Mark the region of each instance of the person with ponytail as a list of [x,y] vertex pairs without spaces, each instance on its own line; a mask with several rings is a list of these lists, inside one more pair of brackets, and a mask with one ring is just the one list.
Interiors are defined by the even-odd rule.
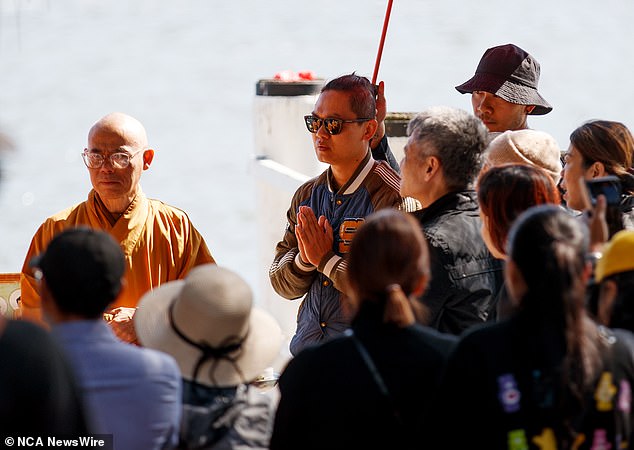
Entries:
[[462,337],[449,361],[439,396],[436,437],[444,449],[480,448],[497,449],[564,449],[633,448],[631,407],[634,378],[633,336],[626,332],[598,326],[587,315],[584,302],[586,285],[591,269],[588,259],[588,236],[583,224],[561,208],[553,205],[539,205],[524,212],[513,225],[508,238],[505,278],[511,298],[518,306],[511,318],[492,325],[471,330]]
[[346,261],[349,298],[343,300],[354,315],[351,327],[344,335],[319,345],[304,349],[289,362],[279,380],[281,398],[278,406],[270,449],[420,448],[420,434],[425,433],[432,400],[439,384],[446,359],[456,339],[415,323],[424,312],[414,297],[423,293],[429,279],[429,261],[426,243],[417,221],[408,214],[392,209],[384,209],[369,216],[356,234]]

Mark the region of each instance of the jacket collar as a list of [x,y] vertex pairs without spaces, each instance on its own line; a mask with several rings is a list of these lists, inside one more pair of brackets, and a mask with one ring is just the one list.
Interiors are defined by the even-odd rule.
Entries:
[[[361,185],[365,179],[372,170],[375,164],[375,160],[373,159],[370,151],[368,150],[364,159],[360,162],[350,179],[335,193],[341,195],[348,195],[354,193]],[[334,186],[331,166],[327,170],[327,174],[328,188],[330,192],[334,192],[333,187]]]
[[446,194],[439,198],[426,208],[413,212],[420,220],[426,220],[435,217],[439,214],[448,210],[465,211],[471,211],[478,210],[477,197],[476,192],[472,190],[466,190],[462,191],[454,191]]
[[87,208],[90,224],[93,228],[103,229],[109,232],[120,244],[126,256],[130,255],[142,233],[149,214],[149,202],[147,198],[140,189],[137,194],[124,213],[111,225],[105,207],[98,197],[97,193],[93,189],[89,194],[87,204]]

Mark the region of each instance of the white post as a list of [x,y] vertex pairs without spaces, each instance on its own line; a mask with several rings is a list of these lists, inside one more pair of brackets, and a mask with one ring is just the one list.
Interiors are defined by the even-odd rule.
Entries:
[[254,103],[254,118],[256,155],[253,164],[253,171],[255,176],[258,225],[258,238],[259,284],[256,296],[259,300],[259,304],[277,319],[288,342],[294,334],[296,327],[296,314],[302,299],[291,301],[284,299],[275,293],[271,286],[268,275],[268,271],[274,256],[276,243],[282,238],[286,225],[286,215],[293,194],[302,183],[324,171],[327,166],[316,159],[310,135],[305,126],[303,116],[311,113],[324,80],[293,82],[284,82],[273,80],[259,80],[256,86],[256,95]]

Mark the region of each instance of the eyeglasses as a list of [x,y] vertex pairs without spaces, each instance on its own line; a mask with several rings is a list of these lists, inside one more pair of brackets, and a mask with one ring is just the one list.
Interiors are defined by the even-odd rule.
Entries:
[[343,123],[358,123],[373,120],[372,118],[363,118],[350,120],[346,120],[334,118],[320,118],[313,115],[306,115],[304,118],[306,126],[309,132],[313,133],[317,133],[321,126],[325,125],[326,132],[330,135],[336,135],[342,132]]
[[[108,156],[109,161],[112,166],[117,169],[124,169],[128,167],[132,158],[144,150],[140,150],[130,155],[130,154],[122,152],[113,153]],[[87,149],[85,149],[82,154],[83,161],[88,168],[93,169],[97,169],[102,167],[107,157],[99,153],[92,152]]]

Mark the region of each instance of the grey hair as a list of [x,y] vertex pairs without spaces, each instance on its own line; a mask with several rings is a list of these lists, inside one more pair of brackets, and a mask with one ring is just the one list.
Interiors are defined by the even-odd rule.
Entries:
[[429,155],[416,155],[417,157],[434,155],[440,160],[447,187],[451,190],[458,190],[470,188],[482,166],[483,160],[483,154],[487,146],[488,138],[488,130],[479,118],[463,110],[443,106],[430,108],[416,115],[408,124],[407,133],[420,149],[423,143],[433,148]]

